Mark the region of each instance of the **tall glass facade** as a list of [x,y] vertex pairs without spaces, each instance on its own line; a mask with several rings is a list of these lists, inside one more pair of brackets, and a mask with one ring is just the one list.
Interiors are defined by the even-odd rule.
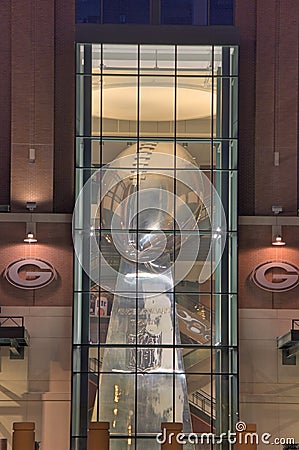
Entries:
[[[73,338],[72,445],[72,450],[86,449],[88,421],[110,421],[111,450],[135,449],[152,450],[160,449],[155,437],[160,431],[162,422],[182,421],[186,433],[214,433],[218,436],[233,429],[238,416],[237,307],[237,136],[238,48],[231,46],[133,45],[77,44],[76,192],[78,197],[73,222],[73,232],[76,248]],[[219,446],[228,447],[225,439]]]

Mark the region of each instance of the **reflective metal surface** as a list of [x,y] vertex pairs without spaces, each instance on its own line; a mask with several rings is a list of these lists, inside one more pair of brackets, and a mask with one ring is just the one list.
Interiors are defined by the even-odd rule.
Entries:
[[[129,239],[121,246],[126,247],[131,256],[134,252],[164,245],[162,235],[158,231],[186,230],[190,231],[199,218],[203,208],[202,200],[191,190],[190,185],[197,185],[199,193],[202,185],[198,170],[190,171],[190,164],[197,168],[192,157],[185,148],[180,145],[169,142],[159,143],[142,143],[137,153],[137,144],[132,145],[118,155],[120,162],[119,176],[120,180],[101,202],[101,224],[103,229],[110,229],[113,215],[114,229],[125,230],[140,230],[138,234],[132,232]],[[169,233],[166,237],[165,252],[171,252],[180,247],[182,238]],[[188,169],[189,186],[178,180],[176,176],[178,172],[186,169],[186,162]],[[121,158],[126,161],[124,170],[128,168],[128,160],[131,164],[131,171],[125,179],[122,175]],[[143,203],[152,205],[150,210],[140,211]],[[132,195],[137,193],[137,199]],[[154,172],[159,168],[159,173]],[[192,222],[189,221],[192,214]]]
[[[118,156],[130,156],[131,168],[130,175],[125,178],[120,175],[121,180],[106,196],[101,203],[101,227],[108,230],[112,228],[120,231],[114,235],[114,245],[119,246],[122,257],[119,271],[123,276],[118,277],[106,343],[110,346],[114,344],[119,346],[106,348],[104,354],[98,394],[94,409],[93,418],[111,422],[111,434],[128,435],[132,433],[157,435],[161,428],[161,422],[174,421],[184,423],[184,432],[191,432],[191,424],[185,373],[182,354],[180,349],[173,350],[171,346],[180,344],[180,339],[177,318],[174,312],[174,301],[173,294],[169,292],[173,286],[170,254],[183,243],[180,235],[176,239],[172,230],[194,228],[202,210],[202,201],[182,182],[174,183],[176,170],[184,170],[184,161],[193,162],[192,158],[184,148],[177,144],[175,153],[180,157],[175,158],[173,143],[147,143],[142,146],[138,155],[136,145],[131,146]],[[166,169],[161,175],[150,171],[154,169],[152,154],[156,151],[161,155],[159,165]],[[127,450],[127,441],[112,441],[112,450]],[[159,445],[155,440],[149,440],[143,450],[159,450]],[[130,291],[133,281],[138,291],[135,297],[116,294]],[[152,273],[160,274],[153,287]],[[151,206],[145,210],[141,210],[143,203]]]
[[[125,343],[125,347],[106,348],[104,353],[98,398],[95,403],[93,416],[96,421],[98,410],[100,419],[111,423],[111,434],[126,435],[130,432],[155,436],[161,430],[161,422],[170,421],[184,422],[184,432],[191,432],[191,426],[186,381],[181,350],[177,349],[174,354],[172,347],[162,348],[165,344],[180,344],[179,332],[177,320],[173,313],[174,307],[173,294],[161,294],[155,297],[148,297],[146,291],[150,286],[150,274],[144,269],[144,287],[143,298],[138,300],[137,309],[135,299],[115,295],[107,339],[108,344]],[[111,450],[127,450],[127,442],[111,440]],[[123,260],[121,270],[135,277],[134,265]],[[157,450],[161,447],[154,441],[150,439],[143,450]],[[162,277],[161,284],[168,283],[171,287],[172,281]],[[123,284],[117,288],[121,291],[129,289]],[[166,256],[162,265],[168,265]],[[165,286],[161,286],[161,290],[165,290]]]

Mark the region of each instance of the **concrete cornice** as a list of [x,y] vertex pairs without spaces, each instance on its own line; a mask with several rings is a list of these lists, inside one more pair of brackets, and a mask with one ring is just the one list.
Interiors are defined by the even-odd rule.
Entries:
[[299,226],[299,217],[295,216],[288,216],[279,215],[275,216],[239,216],[238,220],[238,224],[242,226],[243,225],[256,225],[265,226],[269,225],[270,226],[281,225],[281,226],[285,225],[290,226]]
[[72,219],[72,214],[68,214],[46,213],[31,213],[27,212],[25,213],[0,213],[0,223],[6,222],[7,223],[20,222],[51,223],[71,223]]

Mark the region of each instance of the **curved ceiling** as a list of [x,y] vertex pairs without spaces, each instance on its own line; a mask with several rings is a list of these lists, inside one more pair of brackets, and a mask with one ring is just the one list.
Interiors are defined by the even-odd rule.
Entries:
[[[158,86],[146,85],[141,87],[140,94],[140,115],[139,119],[142,121],[172,121],[174,118],[174,86]],[[110,85],[103,88],[103,117],[111,119],[137,121],[137,90],[135,85],[126,85],[122,86],[118,84],[117,86]],[[211,116],[212,91],[206,89],[184,85],[177,89],[177,120],[185,120],[198,119]],[[93,108],[92,113],[94,117],[99,117],[100,110],[99,93],[99,86],[93,89]]]

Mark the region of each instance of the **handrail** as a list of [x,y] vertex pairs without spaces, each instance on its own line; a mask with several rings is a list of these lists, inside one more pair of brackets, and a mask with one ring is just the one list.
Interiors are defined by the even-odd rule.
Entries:
[[215,399],[202,390],[198,391],[196,391],[191,394],[191,397],[189,397],[189,401],[203,412],[207,414],[215,419],[216,417],[216,403]]

